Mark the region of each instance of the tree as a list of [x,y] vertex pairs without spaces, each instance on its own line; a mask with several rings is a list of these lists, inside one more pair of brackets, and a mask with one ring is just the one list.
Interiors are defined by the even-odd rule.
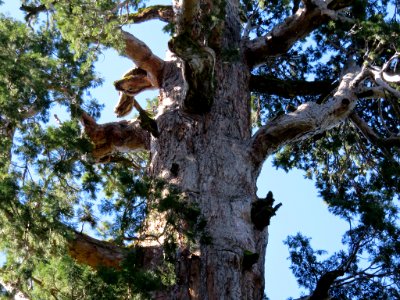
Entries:
[[[299,168],[315,179],[321,196],[328,204],[331,212],[349,222],[349,230],[343,238],[344,249],[325,259],[323,250],[312,250],[308,238],[300,234],[287,238],[293,270],[299,284],[309,290],[308,299],[387,299],[399,297],[400,248],[398,219],[399,165],[399,28],[396,1],[239,1],[184,1],[146,7],[141,1],[37,0],[21,2],[27,24],[1,16],[0,121],[2,147],[0,197],[1,247],[8,256],[1,274],[4,287],[11,293],[19,292],[31,299],[129,299],[139,297],[163,299],[262,299],[264,295],[264,260],[268,238],[268,226],[281,205],[275,202],[273,191],[260,200],[256,195],[256,180],[265,159],[273,154],[275,165],[284,169]],[[93,65],[105,47],[115,48],[136,65],[114,84],[121,96],[114,111],[119,118],[135,109],[139,113],[136,119],[97,124],[102,105],[90,97],[89,89],[101,83],[94,72]],[[128,24],[144,22],[151,19],[162,19],[171,35],[169,60],[162,60],[126,29]],[[56,126],[48,126],[50,110],[55,105],[65,107],[71,119]],[[134,99],[137,94],[148,89],[158,89],[161,93],[145,109]],[[91,237],[82,231],[86,223],[98,234]],[[101,201],[100,211],[95,205]]]

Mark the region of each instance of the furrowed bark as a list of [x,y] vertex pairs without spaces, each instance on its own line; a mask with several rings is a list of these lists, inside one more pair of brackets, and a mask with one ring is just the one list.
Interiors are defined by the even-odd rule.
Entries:
[[310,102],[300,105],[296,111],[278,117],[272,120],[258,130],[251,141],[251,152],[256,165],[261,165],[265,158],[286,144],[302,140],[316,134],[330,129],[349,116],[356,104],[357,98],[355,91],[355,87],[362,78],[360,68],[355,67],[351,70],[349,70],[342,80],[337,91],[331,99],[325,103],[321,104]]
[[296,13],[288,17],[285,21],[274,28],[265,36],[249,41],[245,44],[247,61],[250,66],[256,66],[265,62],[268,57],[281,55],[285,53],[293,46],[295,42],[305,37],[314,30],[335,16],[335,10],[351,5],[352,0],[345,4],[337,1],[333,1],[324,7],[324,2],[317,0],[312,1],[305,1],[305,7],[298,9]]
[[139,121],[124,121],[107,123],[98,125],[93,118],[83,111],[81,119],[84,127],[84,131],[94,145],[94,147],[91,154],[96,161],[100,161],[102,158],[106,157],[115,152],[124,152],[138,150],[148,150],[150,146],[150,133],[147,131],[141,128]]
[[331,82],[327,81],[313,81],[311,82],[303,80],[284,80],[271,76],[252,75],[250,79],[250,91],[280,96],[287,98],[292,98],[296,96],[315,95],[326,94],[333,90],[335,86]]

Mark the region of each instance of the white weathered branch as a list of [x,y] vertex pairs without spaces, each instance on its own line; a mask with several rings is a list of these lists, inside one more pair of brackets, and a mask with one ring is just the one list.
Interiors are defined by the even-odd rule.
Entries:
[[385,80],[383,76],[384,76],[384,73],[382,71],[378,71],[371,69],[369,70],[373,77],[375,82],[380,86],[386,90],[394,95],[395,97],[400,98],[400,91],[397,90],[390,86]]
[[316,134],[330,129],[338,124],[348,116],[356,105],[357,97],[354,91],[354,82],[359,80],[359,74],[364,72],[360,68],[354,67],[343,77],[337,91],[329,101],[320,105],[313,102],[306,103],[299,106],[296,111],[278,117],[272,120],[258,130],[251,140],[251,153],[255,164],[258,168],[266,158],[268,156],[278,149],[287,144],[303,140]]

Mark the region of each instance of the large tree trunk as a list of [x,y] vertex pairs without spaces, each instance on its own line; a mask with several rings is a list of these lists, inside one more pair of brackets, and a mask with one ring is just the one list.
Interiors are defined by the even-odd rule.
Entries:
[[[251,204],[256,198],[256,181],[257,171],[252,162],[249,151],[249,142],[251,135],[250,114],[249,70],[239,48],[240,25],[235,19],[238,15],[237,7],[228,1],[226,8],[227,17],[223,29],[217,27],[215,37],[210,43],[216,43],[221,51],[212,54],[214,59],[212,74],[215,78],[210,110],[205,109],[200,113],[185,108],[185,97],[195,94],[204,95],[204,86],[193,88],[185,75],[184,63],[179,58],[165,65],[161,89],[161,103],[157,120],[160,136],[151,141],[151,176],[160,177],[177,186],[185,194],[189,201],[197,204],[207,223],[207,229],[211,237],[211,244],[198,244],[198,249],[182,244],[179,249],[177,267],[177,286],[166,298],[175,299],[262,299],[264,292],[264,260],[266,244],[266,229],[258,231],[251,222]],[[236,49],[237,53],[229,57],[221,53]]]
[[[250,136],[250,118],[248,80],[249,71],[244,63],[240,61],[226,63],[218,58],[215,65],[216,90],[211,111],[203,115],[186,113],[175,104],[182,101],[184,88],[178,61],[166,66],[166,76],[162,90],[162,112],[157,120],[160,134],[159,139],[152,139],[151,156],[151,174],[155,177],[161,177],[178,186],[190,201],[197,203],[207,223],[207,228],[212,240],[210,245],[200,245],[199,249],[193,253],[188,253],[185,245],[181,245],[180,261],[177,274],[179,287],[171,298],[182,299],[262,299],[264,284],[263,278],[266,232],[255,229],[250,216],[251,204],[256,198],[256,174],[248,150],[248,143]],[[258,253],[259,257],[253,266],[244,261],[244,255],[250,253]]]

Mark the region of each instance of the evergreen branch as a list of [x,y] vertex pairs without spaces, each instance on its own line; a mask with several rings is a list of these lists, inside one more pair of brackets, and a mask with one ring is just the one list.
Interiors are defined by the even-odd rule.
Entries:
[[338,1],[333,1],[322,7],[321,1],[306,0],[305,3],[305,7],[298,9],[296,13],[288,17],[280,24],[275,27],[268,33],[264,36],[258,38],[247,42],[245,46],[248,64],[253,67],[265,62],[268,57],[281,55],[285,53],[299,40],[307,36],[308,34],[333,18],[335,11],[351,5],[352,1],[347,1],[347,4],[339,4]]
[[317,285],[311,296],[307,299],[310,300],[314,300],[329,299],[329,290],[337,278],[344,275],[344,271],[340,269],[335,269],[337,270],[329,271],[327,272],[320,277],[317,282]]
[[107,18],[109,21],[117,19],[121,19],[129,23],[133,23],[137,24],[151,20],[157,19],[161,21],[169,23],[173,22],[174,13],[171,5],[155,5],[140,9],[135,13],[130,13],[122,16],[112,15]]
[[317,95],[325,94],[331,92],[336,86],[330,81],[315,81],[311,82],[303,80],[283,80],[273,76],[252,75],[250,79],[250,89],[252,92],[256,92],[279,96],[287,98],[292,98],[296,96]]

